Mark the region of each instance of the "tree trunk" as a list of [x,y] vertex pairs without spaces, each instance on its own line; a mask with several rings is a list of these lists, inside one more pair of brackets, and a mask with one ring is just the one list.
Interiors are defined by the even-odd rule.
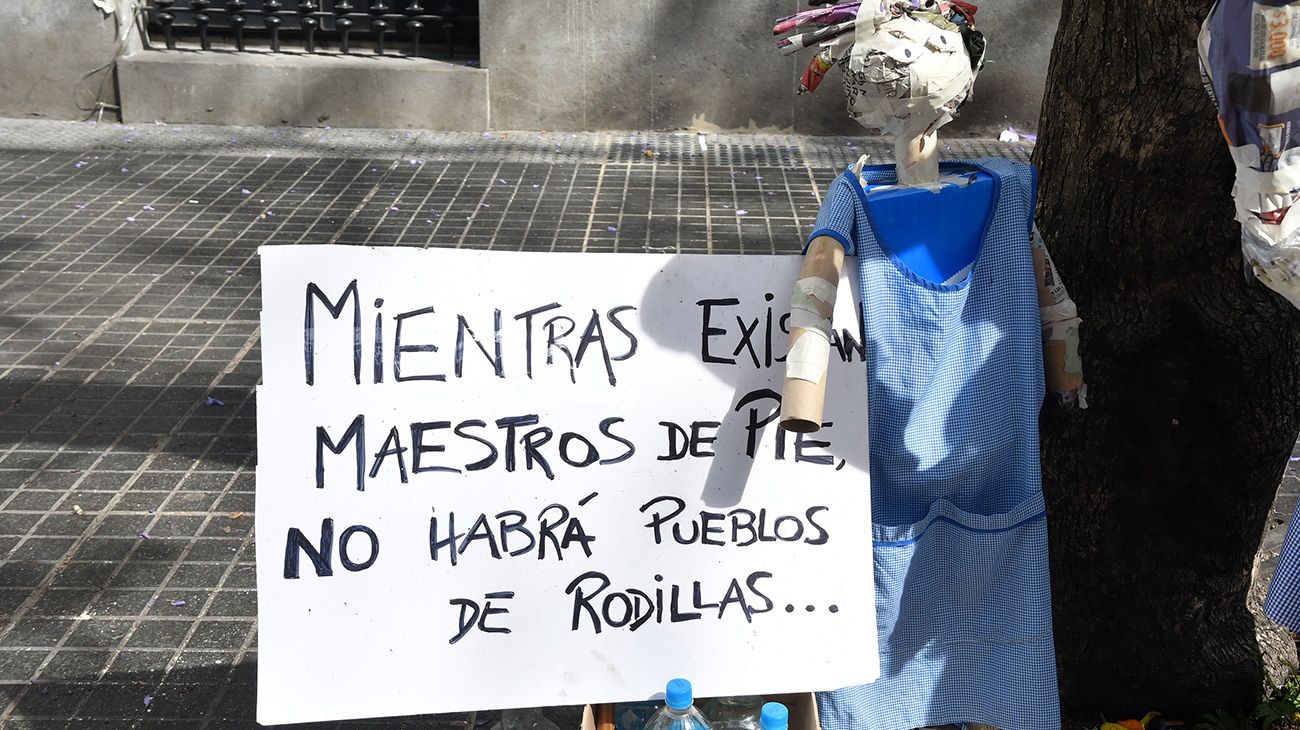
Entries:
[[1035,162],[1041,170],[1039,222],[1084,320],[1082,345],[1091,409],[1066,415],[1049,405],[1042,417],[1044,486],[1049,505],[1056,637],[1063,704],[1068,714],[1089,718],[1139,715],[1151,708],[1193,720],[1209,708],[1240,706],[1257,701],[1270,658],[1296,656],[1284,633],[1252,615],[1247,605],[1253,562],[1273,499],[1300,425],[1300,315],[1244,272],[1230,195],[1234,171],[1199,78],[1195,38],[1212,0],[1066,0],[1049,71]]

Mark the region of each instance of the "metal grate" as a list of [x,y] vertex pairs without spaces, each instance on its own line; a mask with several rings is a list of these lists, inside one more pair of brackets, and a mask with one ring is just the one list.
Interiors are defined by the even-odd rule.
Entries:
[[167,49],[194,47],[201,50],[296,52],[368,53],[433,58],[478,55],[478,0],[147,0],[146,9],[152,43],[160,38]]

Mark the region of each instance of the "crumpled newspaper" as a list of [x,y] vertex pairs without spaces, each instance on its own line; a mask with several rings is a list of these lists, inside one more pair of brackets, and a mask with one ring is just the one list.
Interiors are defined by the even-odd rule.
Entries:
[[1300,199],[1300,139],[1295,138],[1300,119],[1300,0],[1219,0],[1204,22],[1197,42],[1205,88],[1219,108],[1219,123],[1238,173],[1233,193],[1237,218],[1241,225],[1244,261],[1258,279],[1300,309],[1300,214],[1291,210]]
[[[906,136],[932,132],[952,120],[960,106],[970,98],[976,76],[982,64],[982,52],[978,58],[971,57],[966,36],[974,32],[967,17],[956,11],[952,3],[921,0],[866,0],[859,9],[851,52],[840,61],[849,115],[864,126],[898,136]],[[983,50],[981,37],[977,48]]]

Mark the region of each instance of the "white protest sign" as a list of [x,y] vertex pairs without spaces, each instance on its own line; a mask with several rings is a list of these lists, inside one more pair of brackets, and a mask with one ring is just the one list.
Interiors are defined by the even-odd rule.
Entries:
[[878,673],[870,536],[865,358],[851,284],[844,282],[836,311],[824,430],[800,437],[777,427],[789,292],[800,268],[799,257],[547,254],[314,246],[262,248],[262,385],[258,392],[257,544],[259,611],[258,721],[267,724],[488,709],[649,699],[675,675],[692,679],[699,696],[827,690],[872,681]]

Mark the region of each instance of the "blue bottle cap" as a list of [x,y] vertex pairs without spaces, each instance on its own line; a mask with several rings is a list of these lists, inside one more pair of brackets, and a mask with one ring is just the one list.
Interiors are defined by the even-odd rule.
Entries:
[[666,690],[666,702],[667,706],[675,710],[684,710],[690,707],[693,702],[693,691],[692,686],[688,680],[680,678],[676,678],[668,682]]
[[788,711],[786,707],[780,703],[770,702],[764,704],[761,711],[760,724],[761,730],[786,730],[788,727]]

